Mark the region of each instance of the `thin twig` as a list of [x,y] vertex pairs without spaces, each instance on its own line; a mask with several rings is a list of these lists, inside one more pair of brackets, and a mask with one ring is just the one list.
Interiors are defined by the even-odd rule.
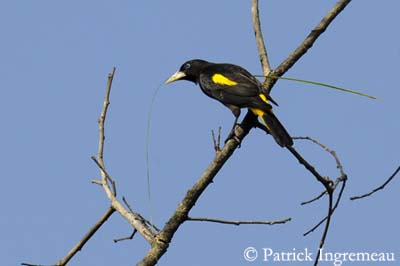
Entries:
[[233,139],[229,139],[222,148],[220,152],[216,153],[214,158],[208,167],[194,185],[187,192],[184,198],[179,204],[177,208],[164,227],[156,236],[153,242],[151,248],[143,259],[137,264],[140,266],[152,266],[156,264],[159,259],[166,251],[172,238],[180,226],[182,224],[186,221],[189,212],[193,207],[198,199],[206,188],[211,184],[214,178],[239,145],[239,144],[254,126],[256,119],[255,115],[251,112],[248,112],[240,125],[236,125],[235,130],[235,135],[239,141]]
[[[328,210],[328,214],[318,223],[311,229],[304,234],[305,236],[317,229],[323,222],[326,222],[322,236],[320,242],[316,258],[314,262],[314,266],[318,265],[318,261],[320,254],[321,250],[323,247],[328,233],[331,220],[333,214],[340,202],[347,180],[347,176],[345,172],[338,156],[335,151],[318,141],[312,138],[307,136],[308,137],[293,137],[293,139],[308,140],[319,146],[331,155],[335,159],[336,165],[340,173],[340,177],[335,180],[335,182],[329,181],[329,185],[324,183],[317,177],[318,180],[324,184],[326,190],[319,195],[315,198],[306,202],[301,203],[304,205],[315,201],[321,198],[323,195],[328,194],[329,199]],[[343,183],[337,199],[333,206],[333,194],[336,188],[339,183]],[[307,170],[309,168],[306,166]]]
[[219,219],[200,217],[189,217],[188,216],[187,221],[196,221],[209,222],[218,223],[235,225],[248,224],[253,225],[255,224],[266,225],[283,224],[288,222],[291,221],[291,218],[281,219],[283,220],[269,221],[242,221],[236,220],[238,221],[226,220]]
[[113,80],[116,69],[114,66],[112,70],[108,75],[108,80],[106,88],[106,93],[105,98],[103,103],[103,107],[98,121],[99,127],[99,134],[98,155],[98,159],[102,166],[102,168],[105,168],[103,159],[104,149],[105,131],[104,126],[106,118],[108,107],[110,103],[109,98],[110,100],[110,94]]
[[328,222],[336,209],[341,199],[346,183],[347,179],[347,175],[344,171],[343,167],[338,156],[335,151],[318,141],[308,136],[304,137],[293,137],[293,139],[298,140],[306,140],[310,141],[319,146],[331,155],[334,159],[337,167],[340,173],[340,177],[337,178],[334,183],[330,185],[331,189],[332,189],[332,193],[326,190],[320,194],[316,197],[308,201],[302,203],[302,205],[308,204],[317,200],[321,198],[323,195],[328,194],[329,196],[330,206],[332,206],[333,198],[333,193],[339,183],[343,183],[337,199],[332,209],[331,208],[329,214],[325,217],[318,223],[314,227],[307,231],[304,235],[305,236],[317,229],[322,223],[326,221]]
[[38,264],[25,263],[21,263],[21,265],[28,266],[58,266],[53,264],[52,265]]
[[317,196],[309,200],[301,202],[301,205],[306,205],[316,201],[323,197],[323,196],[327,194],[327,191],[326,190],[322,192]]
[[370,192],[362,195],[356,196],[351,197],[350,200],[356,200],[364,198],[370,196],[380,190],[384,189],[386,185],[390,183],[394,178],[400,170],[400,165],[389,178],[380,186],[374,189]]
[[322,177],[315,169],[315,168],[302,157],[293,146],[287,146],[286,148],[298,159],[299,163],[303,165],[308,171],[314,175],[317,180],[323,184],[325,188],[328,193],[333,192],[332,188],[333,182],[327,177]]
[[[91,156],[91,158],[96,164],[100,169],[105,176],[106,177],[106,181],[110,182],[112,186],[113,195],[116,196],[116,187],[115,182],[112,178],[107,172],[106,170],[102,165],[97,159],[95,156]],[[92,182],[95,183],[100,183],[102,186],[103,184],[104,183],[96,181],[98,182]]]
[[[302,202],[301,201],[301,205],[306,205],[316,201],[323,197],[323,196],[327,194],[326,190],[322,192],[317,196],[309,200]],[[345,176],[341,176],[336,179],[332,187],[332,188],[335,192],[337,186],[341,183],[346,181],[347,179],[347,175],[343,175]]]
[[335,151],[331,149],[325,145],[315,139],[308,136],[304,136],[306,137],[293,137],[293,139],[306,140],[308,140],[316,144],[332,155],[332,156],[335,160],[337,168],[338,168],[341,175],[341,176],[345,176],[346,175],[344,172],[343,167]]
[[[279,77],[286,73],[313,45],[318,38],[328,27],[331,23],[344,9],[352,0],[339,0],[335,5],[324,17],[309,34],[301,44],[280,64],[275,70],[271,71],[270,75]],[[263,86],[269,94],[272,89],[273,85],[276,83],[277,79],[271,79],[267,78],[264,82]]]
[[[72,257],[76,255],[78,251],[80,251],[83,247],[88,241],[107,220],[114,212],[115,210],[111,205],[107,210],[101,217],[98,221],[85,235],[68,253],[63,259],[59,260],[56,264],[58,266],[63,266],[67,264],[72,258]],[[99,145],[98,154],[99,158],[101,158],[101,168],[104,169],[104,164],[102,160],[103,158],[104,136],[104,121],[106,116],[107,108],[109,104],[109,96],[111,88],[113,78],[115,71],[115,66],[110,74],[109,72],[106,94],[106,97],[103,106],[103,110],[99,119],[100,131]],[[106,175],[104,175],[104,179],[102,179],[102,182],[92,182],[97,184],[102,183],[104,188],[104,183],[106,183]],[[30,264],[25,263],[22,265],[34,265]],[[109,178],[110,182],[113,182],[111,178]],[[116,191],[114,188],[114,194]]]
[[102,181],[100,180],[94,179],[90,181],[92,182],[90,183],[102,186]]
[[[306,140],[310,141],[319,146],[331,155],[335,160],[337,169],[338,169],[340,173],[340,177],[336,179],[333,185],[331,185],[333,191],[334,190],[335,190],[338,184],[348,178],[344,170],[339,158],[336,153],[336,152],[320,142],[315,139],[308,136],[304,136],[306,137],[293,137],[293,139],[298,140]],[[310,200],[301,203],[301,205],[305,205],[313,202],[321,198],[323,195],[327,194],[327,191],[325,190],[316,197]]]
[[[343,179],[342,184],[342,186],[340,190],[337,198],[335,204],[332,209],[331,214],[332,215],[338,206],[339,203],[341,199],[346,185],[347,179]],[[305,236],[306,236],[316,230],[321,224],[327,220],[328,216],[326,216],[322,219],[314,226],[309,230],[302,235]]]
[[327,235],[327,234],[329,230],[330,223],[333,212],[332,206],[333,202],[333,190],[332,192],[328,192],[329,197],[328,212],[326,219],[325,227],[322,235],[316,257],[315,258],[314,262],[314,266],[317,266],[318,264],[321,251],[324,246]]
[[155,225],[151,222],[146,219],[140,214],[136,212],[135,213],[126,199],[127,198],[123,197],[123,201],[127,207],[130,211],[132,213],[138,217],[143,223],[147,224],[153,228],[156,232],[160,231],[160,229]]
[[[114,212],[115,210],[111,207],[110,206],[107,210],[94,225],[90,229],[78,243],[68,252],[66,256],[54,264],[52,265],[57,266],[64,266],[81,250],[88,241],[97,231],[108,219]],[[45,265],[26,263],[21,263],[21,265],[30,266],[45,266]]]
[[[108,82],[106,88],[106,92],[101,113],[98,120],[99,130],[99,136],[98,151],[97,158],[92,157],[93,161],[97,164],[100,170],[101,180],[102,185],[103,189],[111,203],[111,206],[134,227],[150,244],[154,238],[154,234],[149,227],[138,218],[138,216],[126,209],[124,207],[118,200],[116,197],[116,188],[115,183],[107,172],[103,158],[104,151],[105,131],[105,124],[108,107],[110,103],[110,94],[113,80],[115,72],[115,66],[112,71],[108,76]],[[111,183],[112,187],[109,186],[108,181]]]
[[114,242],[115,243],[119,243],[117,242],[128,240],[132,240],[135,235],[137,232],[137,231],[135,228],[134,230],[130,236],[126,237],[118,238],[113,240]]
[[218,134],[216,138],[215,134],[213,129],[211,132],[212,132],[212,136],[214,147],[215,152],[219,152],[221,150],[220,145],[221,128],[222,127],[218,127]]
[[81,250],[86,243],[97,231],[107,220],[114,212],[114,208],[110,207],[107,210],[101,217],[97,222],[85,235],[68,253],[65,257],[56,263],[57,266],[63,266],[67,264],[70,260],[77,252]]
[[252,5],[251,9],[252,13],[253,28],[254,30],[256,42],[260,59],[261,64],[263,73],[264,76],[268,76],[268,75],[271,71],[271,67],[269,61],[267,52],[260,24],[259,11],[258,4],[258,0],[252,0]]

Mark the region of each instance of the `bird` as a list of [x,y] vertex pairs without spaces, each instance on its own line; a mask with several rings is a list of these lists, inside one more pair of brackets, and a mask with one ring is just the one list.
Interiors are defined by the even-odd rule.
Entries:
[[272,109],[271,103],[277,104],[270,96],[263,91],[261,82],[244,68],[235,64],[221,63],[214,63],[199,59],[193,59],[183,63],[181,67],[164,82],[167,84],[180,80],[190,81],[199,85],[203,93],[212,98],[218,101],[231,110],[235,118],[231,132],[228,136],[234,136],[234,130],[241,112],[241,108],[247,108],[261,120],[278,145],[282,147],[293,146],[293,141],[285,128],[275,115]]

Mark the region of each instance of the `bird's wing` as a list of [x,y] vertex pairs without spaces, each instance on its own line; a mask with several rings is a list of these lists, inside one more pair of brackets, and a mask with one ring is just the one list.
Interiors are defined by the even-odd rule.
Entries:
[[237,66],[235,68],[229,67],[232,65],[222,64],[217,64],[207,69],[207,70],[200,74],[199,82],[202,89],[206,91],[206,93],[216,97],[221,93],[225,93],[242,97],[252,97],[257,96],[260,92],[260,85],[256,79],[252,79],[252,76],[245,70]]
[[237,106],[241,108],[246,107],[257,107],[261,105],[264,109],[270,109],[271,107],[269,103],[268,104],[269,97],[260,98],[261,90],[261,83],[246,70],[238,66],[229,64],[215,64],[210,67],[201,73],[199,79],[199,83],[204,93],[213,98],[216,99],[224,104]]

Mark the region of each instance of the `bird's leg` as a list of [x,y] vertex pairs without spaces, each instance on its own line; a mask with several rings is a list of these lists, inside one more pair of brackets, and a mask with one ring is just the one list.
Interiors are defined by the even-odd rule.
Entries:
[[235,127],[236,127],[239,116],[237,116],[234,121],[233,126],[225,141],[225,144],[232,138],[239,143],[239,147],[240,147],[240,143],[241,143],[240,139],[235,135]]
[[237,124],[238,119],[240,115],[241,111],[239,107],[232,105],[226,105],[232,112],[235,117],[235,118],[232,129],[231,130],[228,136],[225,141],[225,144],[228,143],[226,142],[232,138],[238,142],[239,144],[239,148],[241,142],[239,138],[235,135],[235,128]]
[[235,128],[238,120],[238,116],[237,118],[236,116],[232,127],[229,134],[228,135],[225,141],[225,143],[231,138],[235,136]]

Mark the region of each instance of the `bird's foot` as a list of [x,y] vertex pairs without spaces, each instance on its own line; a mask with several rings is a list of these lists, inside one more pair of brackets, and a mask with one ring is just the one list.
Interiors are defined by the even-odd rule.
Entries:
[[235,140],[238,144],[238,148],[242,147],[241,146],[241,141],[235,134],[234,128],[233,128],[226,139],[224,143],[226,144],[227,142],[231,139]]

